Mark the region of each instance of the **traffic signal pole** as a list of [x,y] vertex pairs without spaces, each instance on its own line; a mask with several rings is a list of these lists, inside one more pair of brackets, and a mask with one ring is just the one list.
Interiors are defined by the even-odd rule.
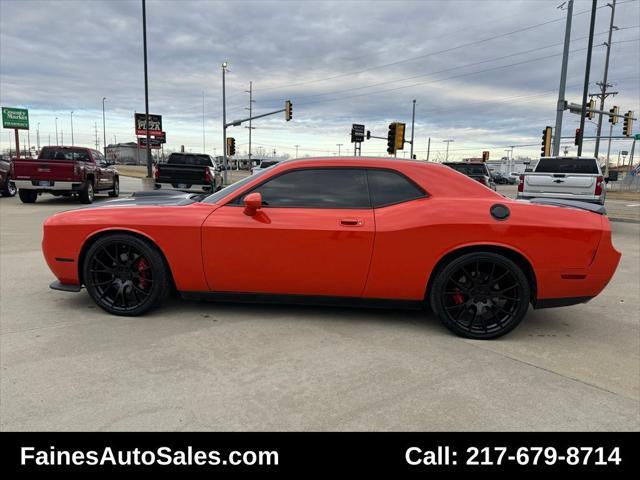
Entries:
[[227,141],[226,130],[227,126],[226,121],[226,103],[225,80],[225,75],[227,66],[227,62],[222,62],[222,89],[223,123],[223,156],[224,174],[223,178],[225,186],[228,185],[228,169],[227,146]]
[[563,115],[565,107],[565,95],[567,71],[568,59],[570,42],[573,6],[573,0],[569,0],[567,10],[567,16],[565,30],[564,46],[561,71],[561,75],[558,96],[555,127],[554,132],[555,132],[553,144],[553,156],[559,156],[560,148],[560,140],[562,128]]

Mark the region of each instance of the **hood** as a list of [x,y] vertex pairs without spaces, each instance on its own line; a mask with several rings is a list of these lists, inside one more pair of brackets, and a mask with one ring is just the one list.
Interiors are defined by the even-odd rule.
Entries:
[[187,193],[179,191],[166,190],[160,191],[143,191],[135,192],[129,197],[121,198],[89,206],[84,208],[132,207],[139,206],[180,206],[189,205],[198,201],[207,196],[202,194]]

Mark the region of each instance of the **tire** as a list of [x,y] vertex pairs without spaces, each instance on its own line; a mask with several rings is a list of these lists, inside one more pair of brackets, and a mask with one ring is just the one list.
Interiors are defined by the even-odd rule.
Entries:
[[17,194],[17,189],[15,185],[11,180],[8,176],[5,184],[0,193],[4,197],[13,197]]
[[20,189],[18,193],[19,195],[20,200],[24,203],[35,203],[38,195],[37,191],[33,190],[28,190]]
[[86,204],[90,204],[93,202],[95,195],[94,188],[92,180],[87,180],[84,186],[79,192],[79,198],[81,203]]
[[115,176],[114,181],[113,190],[109,191],[108,193],[109,197],[118,197],[119,195],[119,178]]
[[150,243],[132,235],[122,234],[115,234],[100,238],[90,247],[85,256],[82,267],[83,281],[88,293],[97,305],[109,313],[121,316],[139,316],[159,306],[171,292],[170,272],[160,252]]
[[501,255],[487,252],[468,253],[451,260],[438,272],[429,294],[430,307],[448,329],[462,337],[476,339],[492,339],[502,336],[514,329],[522,320],[527,312],[530,300],[530,285],[524,272],[511,260]]

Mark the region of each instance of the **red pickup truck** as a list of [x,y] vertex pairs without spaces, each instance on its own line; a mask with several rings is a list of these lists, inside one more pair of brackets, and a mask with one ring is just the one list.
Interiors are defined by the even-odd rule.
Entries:
[[81,203],[92,203],[96,192],[105,191],[112,197],[117,197],[119,193],[119,179],[117,170],[110,164],[106,160],[102,153],[94,149],[79,147],[57,146],[43,147],[37,159],[22,159],[13,161],[11,177],[16,185],[20,199],[25,203],[34,203],[40,193],[50,193],[57,196],[61,195],[66,196],[77,195]]

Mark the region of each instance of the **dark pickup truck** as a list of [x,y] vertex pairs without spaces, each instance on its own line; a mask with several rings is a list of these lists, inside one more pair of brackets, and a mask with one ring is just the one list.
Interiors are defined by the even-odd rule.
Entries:
[[496,190],[496,186],[485,163],[461,162],[443,162],[443,164],[479,182],[495,191]]
[[68,196],[77,195],[82,203],[92,203],[96,192],[107,191],[110,197],[117,197],[119,193],[119,176],[114,167],[108,163],[101,152],[90,148],[62,146],[45,146],[41,151],[37,159],[22,159],[13,161],[12,177],[17,188],[20,199],[25,203],[34,203],[40,193],[48,193],[58,196]]
[[221,189],[223,185],[222,178],[212,157],[206,154],[182,153],[175,152],[170,154],[166,161],[157,163],[155,166],[154,175],[156,188],[171,188],[186,191],[194,191],[215,192]]

